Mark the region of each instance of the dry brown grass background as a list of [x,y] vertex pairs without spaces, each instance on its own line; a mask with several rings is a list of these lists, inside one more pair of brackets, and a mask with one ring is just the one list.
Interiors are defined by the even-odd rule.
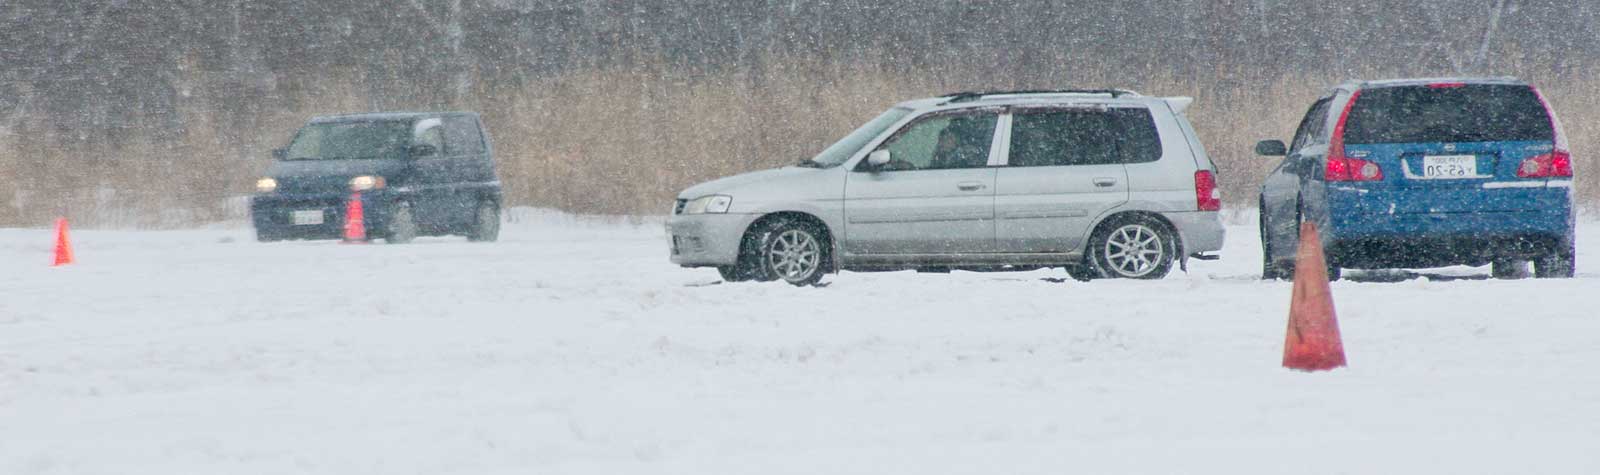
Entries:
[[[1249,84],[1224,71],[1197,77],[1107,74],[1116,68],[1062,69],[1051,83],[1017,83],[995,78],[980,68],[942,67],[935,72],[892,71],[862,64],[826,64],[778,60],[759,75],[742,72],[700,72],[662,68],[590,68],[514,87],[482,88],[462,108],[482,112],[493,139],[509,205],[551,207],[579,213],[664,214],[677,191],[702,180],[792,163],[812,154],[897,101],[961,90],[1078,87],[1128,87],[1149,95],[1196,97],[1189,114],[1220,170],[1229,207],[1253,207],[1256,186],[1275,161],[1252,155],[1254,141],[1267,138],[1287,139],[1306,107],[1341,75],[1286,76]],[[154,130],[122,143],[92,143],[77,139],[70,131],[18,129],[0,131],[0,226],[42,226],[61,214],[84,226],[132,228],[174,228],[242,218],[241,200],[268,165],[267,150],[282,145],[305,119],[314,115],[370,110],[354,73],[325,80],[264,113],[257,130],[245,140],[226,140],[218,131],[238,128],[210,112],[215,99],[198,95],[181,104],[186,126],[175,136],[162,140]],[[1600,204],[1600,159],[1600,78],[1571,74],[1564,78],[1524,77],[1542,87],[1561,115],[1575,159],[1580,203],[1590,207]],[[1405,76],[1370,70],[1352,76],[1370,78]]]

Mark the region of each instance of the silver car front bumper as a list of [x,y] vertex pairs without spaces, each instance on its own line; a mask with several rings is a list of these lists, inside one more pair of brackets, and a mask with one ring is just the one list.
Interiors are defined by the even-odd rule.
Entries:
[[697,267],[731,265],[736,263],[742,238],[748,227],[759,216],[757,214],[718,214],[673,215],[666,224],[672,263],[687,267]]

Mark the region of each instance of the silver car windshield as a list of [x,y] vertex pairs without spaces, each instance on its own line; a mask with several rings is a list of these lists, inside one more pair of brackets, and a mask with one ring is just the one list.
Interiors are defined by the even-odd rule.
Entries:
[[821,167],[833,167],[842,164],[874,138],[878,136],[892,125],[911,113],[910,109],[896,107],[890,109],[863,125],[811,158],[809,162]]

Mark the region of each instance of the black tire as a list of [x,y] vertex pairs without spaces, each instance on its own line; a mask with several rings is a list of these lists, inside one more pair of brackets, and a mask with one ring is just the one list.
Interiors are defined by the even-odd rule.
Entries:
[[417,226],[409,203],[404,201],[395,203],[388,221],[385,232],[385,242],[389,244],[403,244],[411,242],[417,235]]
[[725,265],[715,267],[725,282],[741,282],[753,279],[746,270],[740,266],[736,265]]
[[[1298,250],[1297,248],[1295,254],[1295,259],[1278,265],[1280,279],[1292,281],[1294,280],[1298,257]],[[1333,257],[1325,254],[1326,274],[1329,282],[1338,281],[1342,279],[1342,268],[1334,262]],[[1295,221],[1295,242],[1298,243],[1300,239],[1299,232],[1300,224],[1304,222],[1303,202],[1297,199],[1297,203]]]
[[1263,210],[1259,217],[1259,223],[1263,260],[1262,271],[1262,280],[1283,280],[1293,275],[1291,274],[1286,274],[1281,267],[1274,262],[1268,223],[1265,211],[1264,201],[1261,201],[1262,206],[1259,209]]
[[756,256],[755,280],[781,280],[796,286],[808,286],[816,284],[828,270],[831,257],[831,244],[825,231],[807,221],[780,219],[762,227],[755,232]]
[[1533,260],[1534,274],[1536,278],[1572,278],[1575,274],[1575,248],[1570,245],[1565,248],[1554,253]]
[[1492,260],[1491,267],[1491,276],[1496,279],[1518,279],[1525,278],[1528,274],[1528,262],[1523,260],[1510,259]]
[[493,242],[497,240],[500,229],[500,211],[498,206],[494,201],[484,200],[479,203],[475,212],[473,224],[467,235],[467,239],[471,242]]
[[1138,215],[1114,219],[1100,226],[1091,238],[1088,251],[1092,253],[1093,263],[1100,276],[1107,278],[1120,278],[1154,280],[1165,277],[1170,271],[1175,260],[1177,247],[1172,231],[1164,224],[1151,218]]
[[277,242],[284,239],[273,234],[262,232],[259,228],[256,232],[256,239],[258,242],[265,243]]
[[718,271],[725,282],[768,281],[777,280],[774,276],[762,272],[759,252],[761,245],[761,237],[766,232],[765,228],[752,227],[742,238],[736,264],[730,265],[717,266]]
[[1069,277],[1080,282],[1088,282],[1094,279],[1101,277],[1100,273],[1090,265],[1086,263],[1082,265],[1066,266],[1065,270]]

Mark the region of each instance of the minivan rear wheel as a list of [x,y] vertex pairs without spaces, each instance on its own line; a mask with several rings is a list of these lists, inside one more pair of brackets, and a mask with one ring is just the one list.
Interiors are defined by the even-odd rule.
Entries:
[[1528,261],[1516,259],[1500,259],[1492,261],[1491,266],[1491,276],[1496,279],[1519,279],[1527,276]]
[[1147,217],[1135,216],[1121,219],[1107,226],[1103,226],[1091,241],[1091,248],[1095,262],[1102,275],[1111,278],[1146,279],[1161,279],[1169,273],[1175,257],[1176,243],[1165,225]]
[[500,210],[495,202],[487,200],[479,202],[475,215],[473,227],[466,236],[470,242],[492,242],[497,240],[500,226]]
[[1535,278],[1570,278],[1575,276],[1575,249],[1571,245],[1566,248],[1534,260],[1533,265]]
[[394,205],[394,209],[390,215],[385,238],[385,242],[389,244],[402,244],[411,242],[417,236],[417,227],[409,202],[399,202]]

